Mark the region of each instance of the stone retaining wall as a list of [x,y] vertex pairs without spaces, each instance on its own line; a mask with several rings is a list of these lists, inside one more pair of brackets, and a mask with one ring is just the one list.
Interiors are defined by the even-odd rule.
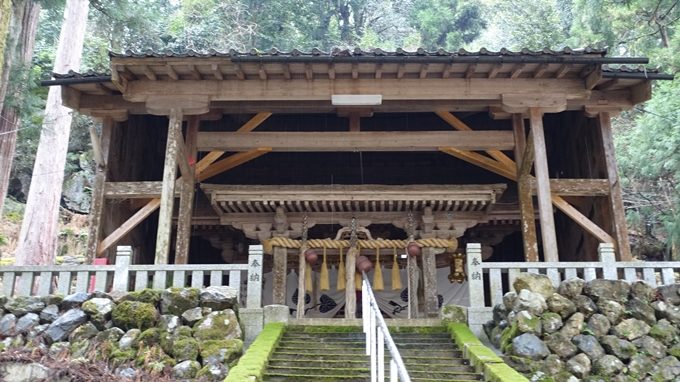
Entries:
[[120,380],[133,380],[142,373],[181,379],[197,378],[207,381],[222,381],[226,376],[230,366],[236,363],[243,351],[243,328],[238,318],[237,289],[213,286],[202,289],[188,288],[171,288],[164,290],[147,289],[126,294],[78,293],[64,297],[60,296],[0,298],[0,349],[29,348],[50,356],[85,362],[102,360]]

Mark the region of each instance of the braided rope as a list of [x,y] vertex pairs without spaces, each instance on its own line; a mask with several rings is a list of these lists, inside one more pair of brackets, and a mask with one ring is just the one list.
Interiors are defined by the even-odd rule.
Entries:
[[[409,242],[408,240],[398,240],[376,239],[374,240],[358,240],[357,243],[360,249],[376,249],[405,248]],[[283,237],[274,237],[263,241],[263,245],[265,253],[272,253],[274,247],[280,247],[292,249],[300,248],[301,241]],[[336,240],[335,239],[308,239],[306,242],[308,248],[317,248],[338,249],[349,248],[350,244],[350,240]],[[454,249],[459,245],[456,239],[447,239],[429,238],[415,240],[416,243],[423,247],[441,248]]]

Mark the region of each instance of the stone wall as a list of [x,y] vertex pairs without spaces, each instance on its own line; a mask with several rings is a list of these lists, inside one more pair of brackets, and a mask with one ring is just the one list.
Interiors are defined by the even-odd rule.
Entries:
[[507,362],[536,381],[680,381],[680,284],[668,285],[655,289],[641,281],[632,284],[619,280],[593,280],[589,282],[576,278],[563,281],[556,290],[546,276],[524,273],[517,278],[513,285],[515,292],[509,292],[503,298],[503,303],[494,307],[493,318],[484,328],[491,342],[505,354]]
[[6,368],[3,356],[19,349],[28,349],[52,360],[61,359],[70,362],[99,362],[121,381],[131,380],[148,375],[176,379],[197,379],[207,381],[223,381],[230,367],[236,363],[243,351],[243,329],[238,317],[237,291],[229,287],[208,287],[203,289],[188,288],[150,289],[125,294],[77,293],[65,297],[61,296],[0,298],[0,380],[8,376],[1,374]]

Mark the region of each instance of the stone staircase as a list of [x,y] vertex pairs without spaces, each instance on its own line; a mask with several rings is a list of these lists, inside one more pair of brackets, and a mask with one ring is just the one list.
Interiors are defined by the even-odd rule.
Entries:
[[[264,378],[265,382],[327,381],[348,382],[370,381],[369,359],[365,354],[364,335],[359,327],[338,326],[340,327],[289,326],[271,357]],[[476,381],[483,380],[482,375],[474,371],[443,327],[395,328],[392,335],[405,363],[413,382]],[[389,352],[386,348],[386,374],[389,379]]]

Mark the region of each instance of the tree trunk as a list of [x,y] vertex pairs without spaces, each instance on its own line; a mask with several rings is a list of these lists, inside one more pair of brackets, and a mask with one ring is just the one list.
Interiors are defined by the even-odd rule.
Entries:
[[[28,195],[26,208],[16,253],[16,265],[54,264],[58,231],[58,218],[64,174],[64,170],[72,117],[69,109],[62,106],[61,87],[51,87],[49,91],[43,125],[32,176],[32,180]],[[54,71],[58,73],[65,73],[71,70],[78,70],[81,61],[83,44],[86,30],[89,4],[88,0],[67,0],[64,12],[64,20],[62,26],[55,60]]]
[[13,19],[8,40],[7,48],[5,52],[6,58],[1,76],[0,93],[0,213],[3,209],[9,183],[9,180],[16,146],[17,132],[19,125],[19,111],[13,106],[3,107],[9,81],[9,73],[15,68],[19,68],[19,78],[14,78],[13,81],[24,82],[28,80],[28,68],[32,59],[38,20],[40,12],[40,5],[33,1],[25,1],[17,5],[13,10]]
[[[6,43],[11,19],[10,15],[11,15],[10,9],[11,10],[12,0],[0,0],[0,71],[0,75],[4,76],[4,60],[6,49]],[[4,83],[1,83],[0,86],[4,86]]]

